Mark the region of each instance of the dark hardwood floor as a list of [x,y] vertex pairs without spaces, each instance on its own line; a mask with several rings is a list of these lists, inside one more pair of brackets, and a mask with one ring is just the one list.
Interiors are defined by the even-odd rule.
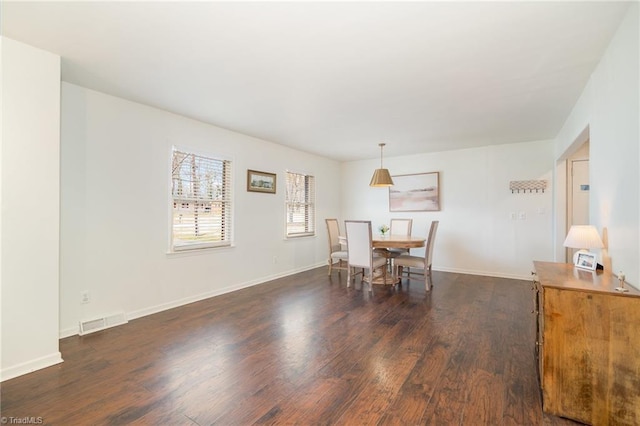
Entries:
[[542,413],[534,356],[534,320],[530,282],[514,280],[435,272],[432,292],[426,293],[420,282],[403,283],[400,288],[374,287],[374,294],[345,286],[346,273],[327,277],[324,267],[139,319],[129,324],[82,337],[76,336],[60,340],[64,363],[1,383],[1,415],[6,418],[41,417],[45,424],[68,425],[137,424],[160,425],[244,425],[248,424],[351,425],[571,425],[576,423]]

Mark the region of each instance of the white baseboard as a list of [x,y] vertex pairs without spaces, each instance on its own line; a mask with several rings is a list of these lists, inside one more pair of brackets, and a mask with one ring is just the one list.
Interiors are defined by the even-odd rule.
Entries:
[[63,360],[60,352],[56,352],[49,355],[32,360],[4,369],[0,371],[0,381],[4,381],[38,370],[63,362]]
[[316,268],[320,265],[314,265],[309,267],[301,268],[267,276],[254,280],[237,284],[208,292],[192,296],[163,304],[131,312],[127,314],[127,318],[131,320],[185,305],[235,291],[245,288],[266,283],[276,279],[285,277]]
[[[249,287],[266,283],[273,280],[327,265],[325,261],[320,263],[263,277],[258,279],[241,283],[204,293],[158,305],[126,313],[126,319],[132,320],[188,304]],[[434,266],[433,270],[438,271],[465,274],[531,281],[531,277],[512,274],[453,268],[435,268]],[[70,337],[79,334],[78,326],[65,329],[59,331],[60,338]]]
[[65,329],[59,330],[59,337],[60,339],[73,336],[79,334],[79,327],[78,326]]
[[447,272],[463,274],[482,276],[520,280],[530,281],[532,280],[531,276],[524,276],[516,274],[507,274],[499,272],[492,272],[475,270],[471,270],[465,269],[433,267],[432,269],[435,271]]
[[[258,279],[245,282],[207,292],[158,305],[138,310],[125,313],[126,319],[131,320],[143,317],[174,308],[206,299],[257,285],[263,284],[276,279],[281,278],[323,266],[327,266],[325,262],[316,264],[263,277]],[[60,338],[70,337],[79,334],[79,327],[73,327],[65,329],[59,331]]]

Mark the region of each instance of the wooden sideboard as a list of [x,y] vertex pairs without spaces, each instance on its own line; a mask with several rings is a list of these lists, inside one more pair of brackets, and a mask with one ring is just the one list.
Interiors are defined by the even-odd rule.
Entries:
[[544,412],[594,425],[640,425],[640,292],[627,284],[628,292],[622,293],[615,290],[619,285],[617,278],[608,271],[591,271],[579,269],[570,264],[535,261],[534,266],[534,312],[537,318],[536,350]]

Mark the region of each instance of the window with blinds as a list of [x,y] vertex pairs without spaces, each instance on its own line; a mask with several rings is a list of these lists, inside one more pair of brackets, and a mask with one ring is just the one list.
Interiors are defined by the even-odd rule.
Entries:
[[172,155],[172,200],[173,206],[171,247],[173,251],[178,251],[231,245],[232,240],[231,215],[231,161],[213,158],[174,149]]
[[315,235],[315,180],[313,176],[299,173],[287,172],[286,175],[286,237],[308,236]]

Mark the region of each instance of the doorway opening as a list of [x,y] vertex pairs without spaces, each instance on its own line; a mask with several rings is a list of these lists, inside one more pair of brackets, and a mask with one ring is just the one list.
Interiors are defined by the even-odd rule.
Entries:
[[[590,192],[589,171],[589,139],[580,146],[578,151],[567,160],[567,221],[566,229],[568,230],[574,225],[587,225],[590,223],[589,210],[589,196]],[[566,248],[566,262],[573,258],[574,253],[578,249]]]

